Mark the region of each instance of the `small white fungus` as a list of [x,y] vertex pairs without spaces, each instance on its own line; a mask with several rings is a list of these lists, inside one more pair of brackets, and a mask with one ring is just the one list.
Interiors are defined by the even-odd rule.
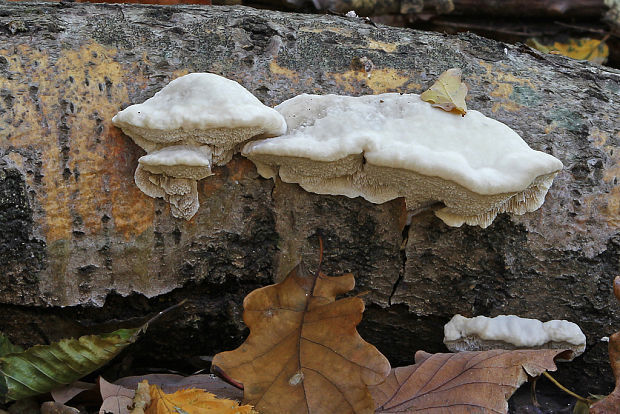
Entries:
[[555,320],[544,322],[534,319],[523,318],[513,315],[502,315],[492,318],[481,316],[467,318],[460,315],[455,315],[448,324],[444,325],[444,341],[458,341],[465,338],[474,337],[489,341],[499,341],[519,347],[537,347],[552,342],[562,342],[574,345],[585,345],[586,338],[579,326],[574,323],[564,320]]

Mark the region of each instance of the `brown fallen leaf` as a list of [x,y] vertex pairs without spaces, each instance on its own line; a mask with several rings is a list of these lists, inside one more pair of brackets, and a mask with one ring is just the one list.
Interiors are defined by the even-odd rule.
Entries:
[[508,413],[507,400],[520,385],[527,380],[528,376],[538,376],[544,371],[552,371],[556,369],[554,358],[567,351],[547,349],[543,350],[494,350],[490,351],[430,354],[420,351],[415,354],[415,365],[394,368],[384,383],[370,389],[376,404],[376,413],[421,413],[444,414],[487,413]]
[[55,389],[51,391],[51,395],[54,401],[64,404],[72,399],[76,396],[85,391],[92,390],[95,386],[95,384],[79,381],[75,382]]
[[367,386],[381,383],[390,371],[389,362],[376,348],[362,339],[356,330],[357,324],[361,321],[364,303],[358,296],[335,300],[336,296],[352,290],[355,284],[353,275],[349,274],[338,277],[329,277],[319,271],[315,274],[309,274],[300,264],[280,283],[252,291],[244,300],[244,321],[250,329],[250,335],[237,350],[216,354],[212,364],[233,379],[243,383],[245,401],[254,405],[261,414],[373,413],[374,405]]
[[427,91],[423,92],[420,96],[422,100],[430,103],[434,106],[449,112],[454,111],[464,116],[467,111],[465,100],[468,90],[467,86],[461,82],[462,71],[457,68],[452,68],[442,73],[437,80]]
[[71,407],[67,406],[62,403],[49,401],[42,404],[40,410],[41,414],[79,414],[81,410]]
[[133,399],[135,395],[135,391],[121,386],[109,383],[101,377],[98,378],[99,386],[103,402],[98,413],[103,414],[109,413],[116,414],[130,414],[130,408],[133,404]]
[[250,405],[241,406],[235,401],[224,399],[218,399],[213,394],[195,388],[180,390],[170,394],[165,393],[156,384],[149,387],[150,393],[150,403],[144,413],[147,414],[176,414],[180,413],[189,414],[257,414]]
[[235,400],[239,400],[243,399],[243,391],[230,385],[213,375],[207,374],[187,376],[189,377],[173,374],[149,374],[149,375],[125,377],[115,381],[115,384],[128,389],[135,389],[141,381],[146,380],[151,385],[158,385],[164,392],[169,393],[186,388],[198,388],[212,393],[221,398],[226,398]]
[[[610,337],[609,346],[608,345],[610,362],[616,383],[615,389],[608,396],[590,406],[590,414],[616,414],[620,412],[620,332],[617,332]],[[614,294],[620,303],[620,275],[614,279]]]

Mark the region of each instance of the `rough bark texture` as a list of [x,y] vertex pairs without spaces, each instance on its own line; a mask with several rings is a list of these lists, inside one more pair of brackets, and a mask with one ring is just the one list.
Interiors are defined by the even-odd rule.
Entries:
[[[495,17],[500,16],[516,16],[520,18],[533,17],[539,18],[544,17],[565,18],[576,17],[582,19],[601,18],[609,7],[604,0],[458,0],[311,0],[320,9],[327,9],[332,11],[345,13],[354,9],[359,15],[399,14],[414,13],[468,15],[473,15],[477,16],[486,15]],[[300,1],[289,0],[288,3],[300,4]]]
[[[188,357],[231,349],[242,341],[241,300],[250,290],[282,278],[303,254],[311,268],[316,262],[317,234],[325,239],[325,273],[353,272],[369,304],[360,331],[396,364],[411,363],[415,350],[442,351],[442,325],[454,314],[494,316],[503,312],[542,319],[565,318],[578,323],[587,334],[589,347],[581,359],[561,367],[559,377],[587,392],[609,392],[606,344],[599,341],[620,326],[620,313],[611,293],[611,281],[620,271],[620,164],[620,73],[612,70],[491,41],[472,35],[448,36],[367,24],[361,19],[278,13],[243,8],[11,3],[0,6],[0,330],[24,346],[79,332],[105,329],[104,322],[141,317],[185,297],[191,298],[183,313],[151,329],[126,358],[137,358],[149,366],[172,364],[189,369]],[[513,127],[535,149],[553,154],[564,162],[565,170],[558,175],[541,210],[519,217],[500,216],[490,228],[449,228],[429,213],[416,216],[408,227],[402,199],[376,206],[360,199],[310,194],[293,185],[259,178],[252,163],[238,156],[199,184],[201,210],[188,222],[172,218],[165,202],[144,196],[133,184],[133,172],[142,151],[109,122],[119,109],[145,100],[175,77],[190,72],[211,71],[238,81],[268,105],[274,105],[299,93],[373,94],[391,91],[420,93],[449,67],[462,67],[469,88],[468,105]],[[365,73],[360,58],[372,60],[374,68]]]

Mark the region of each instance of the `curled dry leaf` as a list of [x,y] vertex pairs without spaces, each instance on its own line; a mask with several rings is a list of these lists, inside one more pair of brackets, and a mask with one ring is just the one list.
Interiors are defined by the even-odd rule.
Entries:
[[212,393],[221,398],[226,398],[240,401],[243,397],[243,391],[230,385],[213,375],[205,374],[188,376],[188,377],[172,374],[148,374],[150,375],[125,377],[115,381],[115,385],[120,385],[126,388],[135,389],[140,381],[147,380],[150,385],[158,385],[164,392],[169,393],[186,388],[198,388]]
[[101,377],[99,379],[99,386],[103,402],[98,413],[103,414],[109,413],[116,414],[129,414],[133,401],[135,395],[135,391],[118,385],[112,384]]
[[130,414],[145,414],[145,410],[147,406],[151,403],[150,391],[150,387],[148,381],[144,380],[138,384],[133,401],[133,408]]
[[449,112],[454,111],[464,116],[467,111],[465,100],[468,91],[467,87],[461,80],[462,73],[460,69],[456,68],[452,68],[442,73],[437,80],[427,91],[423,92],[420,96],[422,100],[430,103],[434,106]]
[[364,305],[359,296],[336,300],[337,295],[350,291],[354,286],[354,276],[349,274],[338,277],[329,277],[319,272],[310,275],[300,264],[280,283],[252,291],[244,300],[244,321],[250,329],[250,335],[237,350],[216,354],[212,364],[233,379],[244,384],[244,400],[254,405],[261,414],[373,413],[374,405],[367,386],[381,383],[390,371],[389,362],[376,348],[362,339],[356,330],[357,324],[361,321]]
[[[614,414],[620,412],[620,332],[617,332],[610,337],[608,349],[610,362],[616,383],[615,389],[605,398],[593,404],[590,408],[590,414]],[[614,279],[614,294],[620,303],[620,275]]]
[[196,388],[180,390],[170,394],[165,393],[156,385],[149,386],[150,396],[150,403],[144,413],[147,414],[176,414],[180,413],[189,414],[258,414],[248,405],[241,406],[235,401],[224,399],[218,399],[212,394]]
[[64,404],[71,400],[76,396],[82,393],[82,392],[92,390],[95,386],[95,384],[79,381],[77,381],[72,383],[55,389],[51,391],[51,395],[54,401]]
[[67,406],[62,403],[49,401],[42,404],[40,409],[41,414],[79,414],[81,410],[71,407]]
[[537,376],[546,371],[554,371],[556,367],[554,361],[557,356],[568,351],[544,349],[546,350],[516,350],[512,351],[498,350],[479,352],[471,352],[430,354],[420,351],[416,355],[414,365],[393,369],[386,381],[370,389],[376,404],[376,413],[424,413],[445,414],[486,413],[508,413],[507,400],[520,385],[527,380],[528,376]]

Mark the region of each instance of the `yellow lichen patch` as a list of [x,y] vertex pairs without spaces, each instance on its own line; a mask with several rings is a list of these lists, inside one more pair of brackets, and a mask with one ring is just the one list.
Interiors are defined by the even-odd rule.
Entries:
[[620,186],[616,185],[612,190],[609,195],[607,199],[607,204],[606,213],[609,219],[608,222],[609,225],[618,228],[620,227]]
[[377,50],[381,50],[388,53],[395,53],[399,45],[398,43],[391,43],[374,40],[369,40],[367,44],[367,48]]
[[300,27],[297,32],[318,33],[330,32],[342,35],[349,38],[353,36],[355,32],[352,30],[339,27],[327,27],[323,28],[309,27]]
[[[532,90],[536,90],[535,85],[528,79],[518,78],[510,73],[504,72],[499,68],[490,63],[480,60],[479,59],[478,64],[485,69],[488,73],[478,77],[481,80],[490,81],[494,91],[490,92],[494,102],[492,109],[494,113],[501,109],[506,111],[517,112],[522,109],[522,105],[514,101],[512,97],[514,92],[514,86],[527,86]],[[473,75],[469,77],[473,80],[477,76]]]
[[400,91],[406,84],[408,89],[421,89],[420,84],[408,83],[411,77],[399,71],[389,68],[385,69],[374,69],[369,72],[358,70],[351,70],[340,73],[326,73],[325,75],[331,78],[346,91],[350,93],[359,94],[364,87],[370,88],[374,94],[378,94],[388,92]]
[[269,69],[271,73],[277,77],[283,77],[290,81],[293,84],[298,84],[300,80],[297,72],[284,67],[279,65],[275,60],[270,61]]
[[[124,164],[131,155],[114,147],[119,145],[118,134],[110,124],[111,118],[128,99],[126,74],[129,70],[115,61],[115,50],[95,43],[90,43],[76,50],[64,49],[58,56],[52,57],[46,52],[25,44],[0,52],[9,62],[8,70],[19,75],[9,79],[0,79],[0,88],[7,90],[14,97],[12,108],[0,118],[0,125],[7,134],[8,144],[18,148],[32,148],[40,155],[41,175],[40,190],[36,191],[38,202],[42,210],[42,223],[48,243],[58,240],[70,240],[74,232],[88,234],[98,232],[105,217],[114,219],[114,210],[118,208],[133,212],[139,220],[117,230],[135,235],[141,234],[153,210],[146,208],[140,197],[136,199],[134,191],[117,191],[133,186],[133,171],[119,171],[119,164]],[[132,71],[131,88],[138,88],[147,82]],[[124,138],[120,145],[125,148],[127,142]]]
[[[611,191],[602,198],[598,195],[592,197],[594,202],[600,202],[603,198],[607,204],[601,208],[603,214],[607,217],[607,221],[610,226],[616,227],[620,227],[620,183],[617,182],[620,180],[620,152],[615,145],[609,145],[610,137],[608,133],[596,127],[591,128],[588,139],[596,146],[604,151],[612,162],[612,164],[606,167],[603,173],[603,181],[613,185]],[[620,132],[616,135],[620,140]]]

